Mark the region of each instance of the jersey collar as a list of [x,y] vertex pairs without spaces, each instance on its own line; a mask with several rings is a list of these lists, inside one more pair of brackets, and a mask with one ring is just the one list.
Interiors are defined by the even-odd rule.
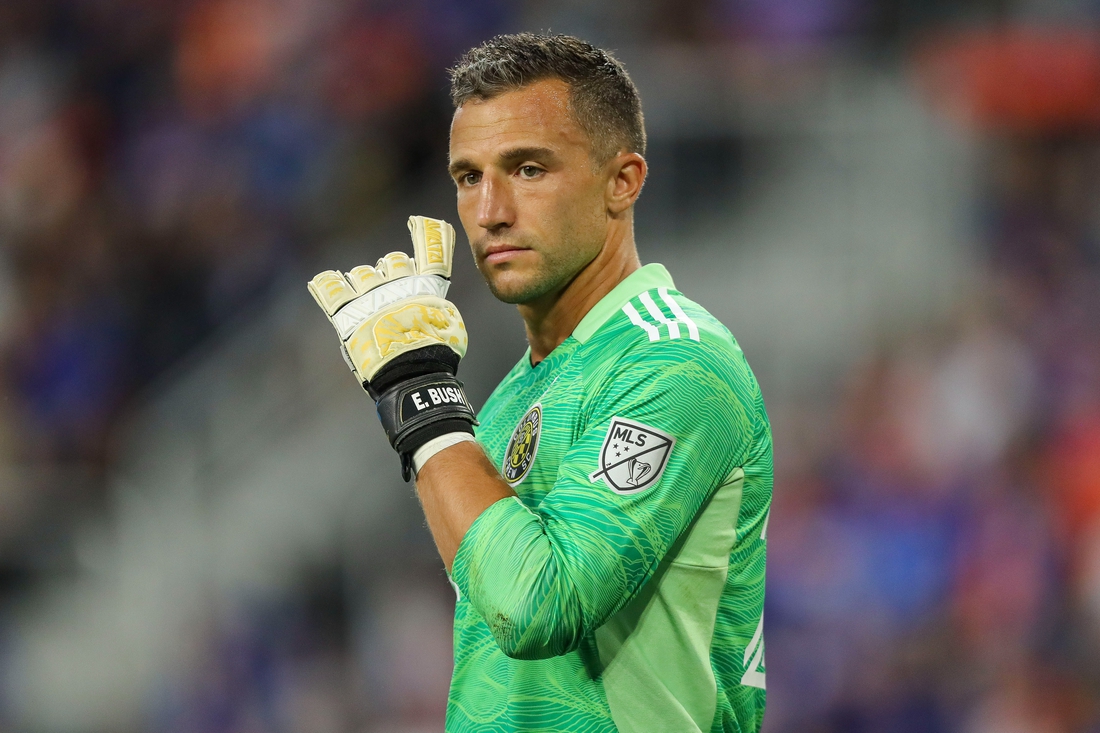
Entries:
[[635,296],[652,289],[660,287],[674,288],[673,280],[663,264],[653,263],[642,267],[628,276],[592,307],[576,327],[572,335],[578,342],[583,343],[588,339],[610,318]]

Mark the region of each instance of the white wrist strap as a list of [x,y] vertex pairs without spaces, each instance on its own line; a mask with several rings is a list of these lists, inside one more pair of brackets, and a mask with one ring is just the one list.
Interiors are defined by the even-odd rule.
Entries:
[[424,464],[437,453],[447,448],[462,442],[475,441],[475,437],[471,433],[461,432],[452,432],[432,439],[415,451],[412,458],[415,472],[419,473]]

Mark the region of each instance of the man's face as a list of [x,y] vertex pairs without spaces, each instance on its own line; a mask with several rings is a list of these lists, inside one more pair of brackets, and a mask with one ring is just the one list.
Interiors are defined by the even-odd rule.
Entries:
[[509,303],[528,303],[564,288],[602,250],[608,222],[605,198],[608,177],[592,163],[590,139],[569,114],[567,84],[559,80],[543,80],[486,101],[469,101],[457,110],[452,121],[450,143],[450,172],[456,184],[459,217],[470,241],[476,263],[496,298]]

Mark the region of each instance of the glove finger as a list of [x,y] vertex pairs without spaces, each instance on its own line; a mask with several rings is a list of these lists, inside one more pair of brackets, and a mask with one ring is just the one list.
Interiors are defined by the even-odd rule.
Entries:
[[386,282],[386,278],[384,273],[369,265],[362,265],[354,268],[346,274],[346,278],[358,294],[362,294],[370,291]]
[[403,277],[411,276],[417,274],[413,260],[405,252],[391,252],[379,260],[376,265],[376,270],[381,273],[385,281],[391,281]]
[[422,216],[411,216],[408,221],[408,227],[413,240],[414,257],[418,272],[424,275],[431,274],[449,278],[452,270],[455,235],[453,227],[445,221]]
[[357,296],[354,289],[341,273],[337,271],[329,270],[318,274],[309,282],[307,286],[311,294],[320,307],[331,317],[344,305]]

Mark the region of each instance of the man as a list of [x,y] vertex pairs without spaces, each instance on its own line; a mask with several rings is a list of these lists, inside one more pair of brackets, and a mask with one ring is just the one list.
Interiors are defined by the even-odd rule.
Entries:
[[453,374],[466,348],[466,329],[445,296],[454,234],[443,221],[411,218],[415,255],[389,254],[376,267],[320,274],[309,286],[340,332],[351,367],[378,403],[379,414],[407,473],[412,473],[433,537],[458,592],[455,620],[455,666],[447,717],[447,731],[757,731],[765,705],[763,626],[764,561],[772,479],[771,435],[758,385],[731,333],[702,308],[679,293],[662,265],[640,266],[634,243],[632,210],[646,176],[645,139],[639,96],[622,65],[607,53],[573,37],[523,34],[497,37],[468,52],[452,71],[453,116],[449,169],[457,188],[458,210],[478,267],[496,298],[518,305],[531,347],[491,396],[475,419]]

